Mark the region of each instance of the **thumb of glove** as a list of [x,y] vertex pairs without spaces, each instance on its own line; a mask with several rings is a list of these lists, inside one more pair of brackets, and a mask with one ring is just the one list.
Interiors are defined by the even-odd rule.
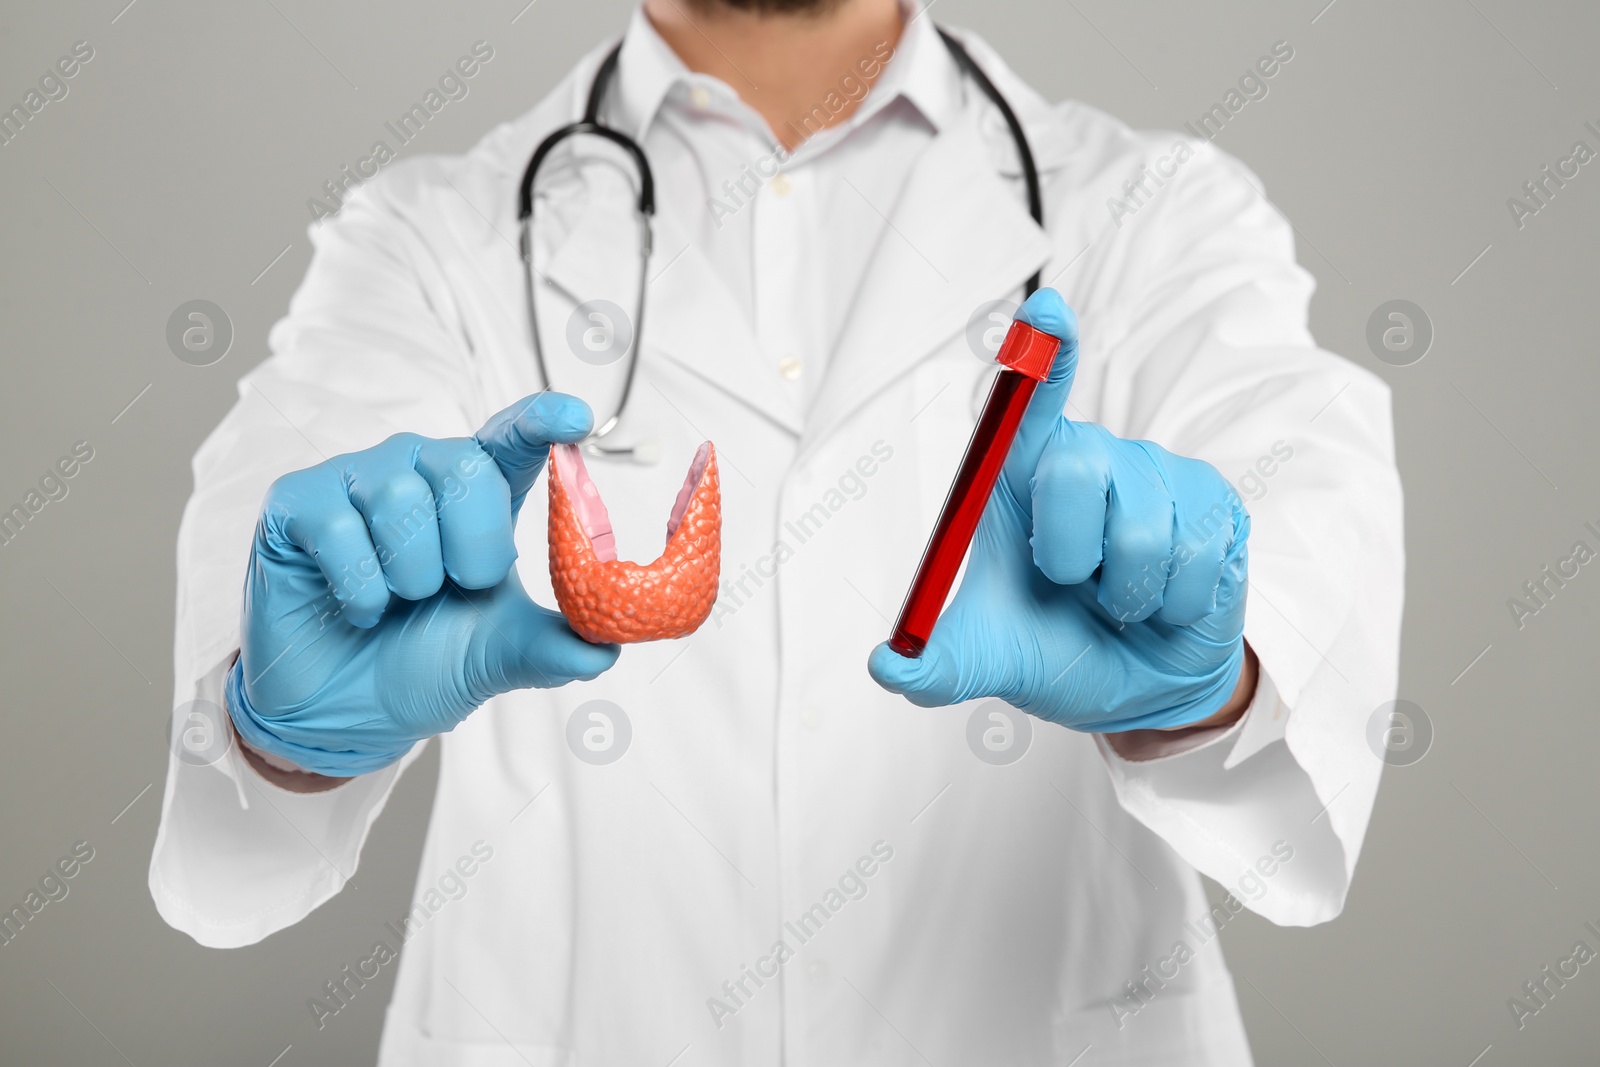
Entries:
[[593,415],[587,404],[576,397],[556,392],[545,391],[524,398],[491,417],[475,435],[475,440],[495,461],[510,488],[512,513],[516,513],[545,465],[551,443],[578,443],[588,436],[593,426]]
[[886,641],[875,647],[869,657],[867,667],[869,675],[884,689],[902,696],[920,707],[944,707],[966,699],[954,662],[939,642],[937,632],[919,657],[909,658],[896,653]]
[[555,688],[576,680],[591,680],[613,665],[620,654],[620,645],[589,643],[574,633],[559,612],[538,605],[526,594],[514,572],[496,590],[465,594],[476,610],[464,671],[472,696],[479,705],[494,695],[526,688]]

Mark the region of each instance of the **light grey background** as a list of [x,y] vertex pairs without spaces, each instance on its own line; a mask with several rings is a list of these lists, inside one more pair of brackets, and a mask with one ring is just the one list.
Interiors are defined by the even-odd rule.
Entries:
[[[1401,692],[1430,715],[1438,738],[1423,762],[1388,771],[1345,915],[1324,928],[1283,931],[1247,915],[1224,935],[1260,1064],[1594,1063],[1600,963],[1590,965],[1519,1033],[1505,1003],[1522,985],[1600,923],[1600,865],[1593,819],[1599,741],[1594,690],[1600,564],[1587,567],[1519,631],[1506,601],[1597,524],[1596,241],[1600,236],[1600,162],[1591,163],[1519,231],[1506,198],[1600,127],[1600,10],[1593,3],[1501,0],[1226,0],[1146,3],[938,0],[938,19],[979,29],[1049,98],[1080,97],[1138,126],[1172,128],[1197,117],[1278,39],[1297,54],[1217,141],[1251,165],[1300,234],[1299,258],[1321,281],[1311,321],[1318,339],[1392,382],[1407,506],[1409,567]],[[433,784],[432,757],[406,777],[375,830],[354,886],[295,928],[240,951],[206,951],[158,920],[144,885],[165,771],[176,531],[194,449],[227,408],[309,261],[307,200],[480,37],[497,55],[407,151],[456,151],[535,102],[588,46],[625,26],[625,0],[475,0],[469,3],[145,0],[46,5],[7,0],[0,16],[0,102],[9,105],[80,38],[96,56],[0,156],[0,333],[4,346],[0,504],[9,508],[80,438],[96,456],[14,542],[0,548],[4,722],[0,759],[0,904],[9,909],[76,840],[90,841],[96,857],[0,956],[0,1060],[8,1064],[343,1064],[372,1062],[392,970],[318,1033],[304,1002],[407,907]],[[220,303],[236,327],[231,353],[206,369],[175,360],[163,338],[169,313],[194,297]],[[1368,315],[1395,297],[1419,303],[1437,330],[1431,353],[1414,367],[1385,367],[1365,345]]]

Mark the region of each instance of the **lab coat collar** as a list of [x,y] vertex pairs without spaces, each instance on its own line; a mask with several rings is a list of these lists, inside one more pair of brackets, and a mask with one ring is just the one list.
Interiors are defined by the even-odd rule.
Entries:
[[1004,298],[1020,299],[1022,284],[1048,260],[1052,247],[1046,233],[1034,222],[1018,192],[1001,178],[971,110],[953,117],[912,168],[868,265],[817,397],[807,418],[801,449],[802,455],[827,438],[832,430],[939,347],[963,331],[972,313],[986,301]]

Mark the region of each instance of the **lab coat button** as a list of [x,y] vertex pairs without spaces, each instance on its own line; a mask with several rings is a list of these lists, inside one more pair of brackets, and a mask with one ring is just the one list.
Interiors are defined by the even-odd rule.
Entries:
[[812,984],[819,986],[826,985],[831,977],[830,971],[826,963],[820,960],[813,960],[808,964],[807,973]]
[[693,85],[689,92],[689,98],[692,105],[697,109],[704,110],[709,106],[711,99],[710,93],[705,87],[698,85]]
[[778,361],[777,368],[779,373],[785,380],[794,381],[801,377],[803,370],[803,365],[800,359],[793,356],[784,356]]
[[802,714],[801,719],[803,725],[808,729],[815,730],[820,726],[820,714],[814,709],[810,709]]
[[792,189],[792,183],[786,174],[779,172],[770,180],[770,186],[774,194],[779,197],[787,197]]

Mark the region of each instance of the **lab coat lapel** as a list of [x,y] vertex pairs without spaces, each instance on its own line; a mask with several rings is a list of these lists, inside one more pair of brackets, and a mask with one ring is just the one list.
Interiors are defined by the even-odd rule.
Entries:
[[1052,247],[1046,234],[1032,219],[1018,189],[1003,182],[968,112],[954,117],[917,161],[894,206],[886,211],[888,223],[870,259],[819,394],[807,420],[802,451],[812,448],[860,407],[953,336],[963,331],[973,311],[985,301],[1020,296],[1022,283],[1047,260]]
[[[760,347],[745,310],[738,305],[705,255],[692,243],[668,213],[656,216],[645,306],[642,359],[647,362],[660,356],[670,360],[799,436],[802,429],[801,414],[760,355]],[[631,285],[638,239],[632,214],[589,206],[541,272],[575,303]],[[554,338],[557,326],[553,320],[546,329]]]

